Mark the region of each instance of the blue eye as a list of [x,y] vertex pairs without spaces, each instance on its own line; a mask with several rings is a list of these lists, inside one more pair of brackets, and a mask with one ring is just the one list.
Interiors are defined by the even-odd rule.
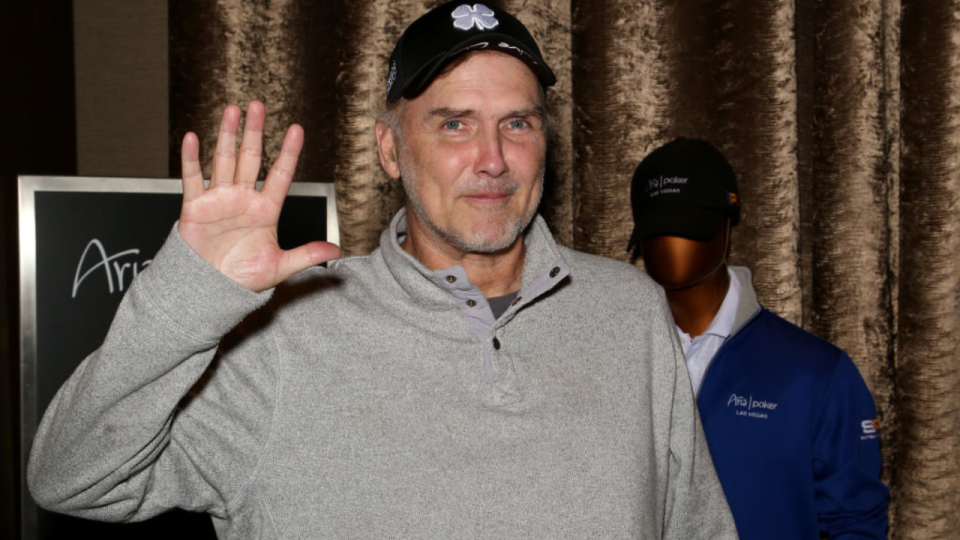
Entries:
[[514,119],[509,123],[509,127],[512,129],[521,129],[525,127],[527,122],[521,119]]
[[444,128],[450,130],[459,130],[462,126],[462,122],[458,120],[449,120],[444,123]]

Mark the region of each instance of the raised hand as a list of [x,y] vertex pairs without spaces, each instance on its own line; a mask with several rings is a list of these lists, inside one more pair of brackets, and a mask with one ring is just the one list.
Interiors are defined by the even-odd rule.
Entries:
[[191,248],[216,269],[234,281],[256,292],[271,288],[295,273],[314,265],[340,257],[339,248],[333,244],[317,241],[286,251],[280,249],[277,238],[277,224],[282,205],[288,191],[303,143],[303,130],[298,124],[291,125],[285,134],[280,153],[270,170],[259,192],[255,187],[260,168],[265,108],[260,101],[251,101],[248,106],[240,150],[235,150],[241,110],[232,104],[224,109],[209,188],[205,188],[199,160],[199,141],[195,133],[185,134],[181,151],[184,196],[178,228],[179,233]]

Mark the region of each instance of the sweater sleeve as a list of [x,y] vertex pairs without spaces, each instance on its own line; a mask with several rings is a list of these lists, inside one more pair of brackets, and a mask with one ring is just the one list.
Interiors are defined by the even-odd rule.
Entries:
[[873,539],[886,539],[888,490],[880,480],[882,460],[880,450],[880,434],[874,402],[870,393],[853,362],[843,353],[822,404],[814,437],[814,462],[815,500],[820,528],[829,533],[832,540]]
[[670,453],[668,465],[668,483],[664,521],[663,538],[679,540],[702,539],[738,539],[734,521],[722,488],[713,465],[693,395],[692,386],[672,318],[664,303],[664,319],[666,323],[662,338],[671,340],[673,353],[666,363],[672,370],[670,436]]
[[[86,518],[110,521],[140,521],[174,507],[225,515],[230,499],[244,483],[238,474],[249,474],[258,440],[262,439],[272,402],[270,382],[234,377],[249,387],[247,409],[225,401],[201,414],[187,394],[209,370],[222,337],[269,298],[271,292],[257,294],[239,286],[208,265],[185,244],[175,228],[151,265],[138,276],[122,301],[102,346],[84,360],[55,396],[44,415],[33,443],[27,474],[29,489],[41,507]],[[270,340],[252,331],[250,339],[230,352],[228,375],[254,362],[269,362]],[[211,412],[231,408],[225,415]]]

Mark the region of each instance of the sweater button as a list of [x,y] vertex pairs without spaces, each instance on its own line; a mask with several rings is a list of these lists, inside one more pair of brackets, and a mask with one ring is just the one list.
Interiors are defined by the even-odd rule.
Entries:
[[475,307],[477,305],[476,301],[472,299],[468,299],[466,302],[466,305],[471,308]]
[[558,267],[554,267],[550,272],[550,274],[549,274],[551,278],[555,278],[560,272],[560,268]]
[[456,282],[457,280],[457,278],[456,277],[452,275],[448,275],[447,277],[446,275],[446,281],[451,284]]
[[498,338],[494,337],[496,338],[493,338],[492,343],[495,350],[499,350],[501,348],[501,344]]

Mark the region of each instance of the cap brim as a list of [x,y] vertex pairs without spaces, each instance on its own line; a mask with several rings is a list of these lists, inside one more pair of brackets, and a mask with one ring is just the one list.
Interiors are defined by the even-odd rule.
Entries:
[[627,249],[629,252],[644,239],[655,236],[676,236],[698,241],[710,240],[722,226],[728,215],[722,212],[707,210],[655,209],[644,213],[637,221]]

